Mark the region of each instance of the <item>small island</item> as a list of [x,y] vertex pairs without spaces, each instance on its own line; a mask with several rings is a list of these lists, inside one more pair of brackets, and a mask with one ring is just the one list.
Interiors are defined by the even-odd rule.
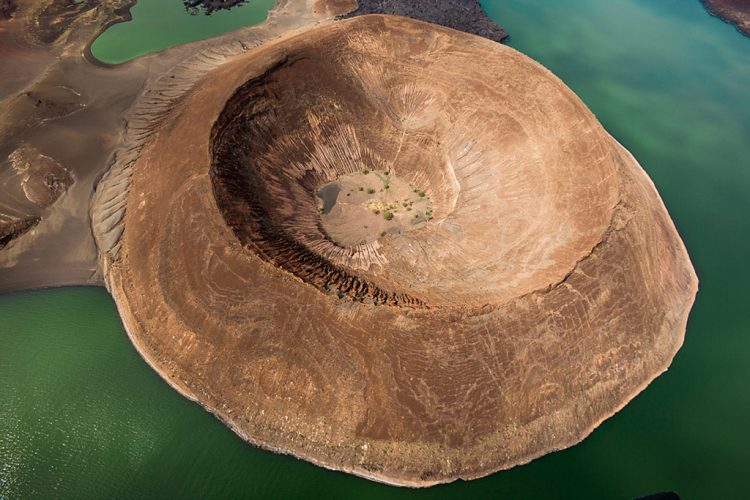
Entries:
[[346,18],[369,14],[385,14],[401,16],[429,22],[487,38],[500,43],[508,37],[508,33],[488,17],[478,0],[358,0],[357,9],[341,17]]

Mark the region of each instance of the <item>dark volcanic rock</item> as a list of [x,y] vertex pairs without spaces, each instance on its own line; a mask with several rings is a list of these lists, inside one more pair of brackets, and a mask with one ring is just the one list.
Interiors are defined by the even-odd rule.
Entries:
[[[399,16],[371,15],[322,25],[229,58],[188,89],[176,109],[156,123],[125,169],[107,175],[98,188],[93,219],[106,280],[137,350],[165,378],[190,399],[198,401],[249,442],[336,469],[392,484],[418,487],[488,475],[580,441],[667,368],[682,342],[697,283],[689,258],[658,194],[637,161],[603,129],[591,112],[560,80],[520,53],[491,40]],[[359,238],[367,219],[343,218],[345,232],[332,237],[323,214],[316,193],[334,181],[342,185],[365,170],[389,175],[423,191],[435,216],[413,231]],[[364,179],[352,183],[351,198],[372,191]]]
[[402,16],[437,24],[454,29],[481,36],[495,41],[501,42],[510,35],[487,16],[478,0],[358,0],[359,7],[354,11],[341,17],[346,18],[369,14],[386,14]]
[[62,36],[69,28],[76,18],[91,10],[96,9],[96,4],[92,2],[84,2],[76,3],[69,0],[67,1],[57,1],[48,3],[40,12],[36,20],[37,30],[37,35],[40,41],[45,44],[52,44]]
[[206,15],[209,15],[218,10],[227,10],[245,3],[245,0],[182,0],[185,7],[192,12],[197,14],[198,8],[201,8]]
[[5,222],[0,221],[0,249],[4,248],[14,240],[30,230],[34,227],[41,221],[41,217],[31,216],[23,219]]
[[660,493],[638,498],[634,500],[681,500],[678,494],[674,492],[667,492],[665,493]]
[[0,20],[10,19],[17,8],[15,0],[0,0]]
[[750,0],[702,0],[706,8],[711,14],[716,16],[731,24],[735,25],[738,31],[750,37]]

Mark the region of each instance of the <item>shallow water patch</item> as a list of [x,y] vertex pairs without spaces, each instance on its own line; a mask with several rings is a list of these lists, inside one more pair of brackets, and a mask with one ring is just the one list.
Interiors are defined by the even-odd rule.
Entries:
[[147,54],[185,43],[209,38],[247,26],[258,24],[264,21],[275,4],[275,0],[254,0],[236,6],[229,10],[214,11],[209,16],[187,8],[181,0],[138,0],[137,4],[131,8],[132,21],[116,24],[110,27],[95,40],[91,46],[91,52],[96,59],[108,64],[119,64]]

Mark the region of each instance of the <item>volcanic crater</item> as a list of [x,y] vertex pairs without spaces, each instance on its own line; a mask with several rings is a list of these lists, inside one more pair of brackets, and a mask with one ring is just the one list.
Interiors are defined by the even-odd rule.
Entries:
[[[155,126],[133,160],[108,174],[97,189],[94,220],[107,280],[132,340],[145,359],[185,395],[201,403],[251,443],[390,484],[421,486],[481,476],[577,443],[664,371],[681,345],[697,282],[688,255],[652,183],[632,156],[608,134],[581,101],[549,71],[511,48],[468,34],[404,18],[376,15],[329,23],[233,56],[210,71]],[[392,225],[371,229],[362,209]],[[124,225],[115,202],[128,186]],[[417,224],[408,223],[413,211],[423,214]],[[328,218],[340,216],[341,233]]]
[[[560,278],[599,241],[611,218],[618,194],[616,161],[597,140],[585,141],[601,132],[591,115],[578,117],[558,133],[550,133],[555,124],[569,123],[576,110],[563,92],[548,93],[544,83],[529,91],[524,80],[509,78],[501,88],[491,88],[485,80],[491,76],[467,67],[461,76],[455,73],[464,54],[442,53],[438,41],[417,33],[416,44],[387,39],[353,53],[327,47],[325,54],[315,45],[290,51],[286,57],[240,87],[226,105],[213,130],[211,175],[217,202],[225,220],[243,244],[267,260],[320,288],[376,304],[422,306],[467,306],[493,303],[543,287]],[[321,222],[315,195],[320,186],[363,170],[382,171],[424,189],[433,202],[431,223],[415,232],[345,247],[330,239]],[[404,52],[410,56],[395,60],[380,55]],[[521,117],[536,107],[539,115],[530,121]],[[587,169],[580,169],[581,155],[587,157]]]

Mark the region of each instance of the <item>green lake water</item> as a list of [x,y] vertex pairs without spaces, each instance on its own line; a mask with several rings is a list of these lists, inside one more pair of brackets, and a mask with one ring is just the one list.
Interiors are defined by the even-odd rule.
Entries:
[[750,320],[750,267],[746,261],[750,255],[750,40],[706,12],[697,0],[496,0],[482,2],[490,15],[512,34],[511,45],[545,64],[576,91],[614,135],[635,154],[657,185],[687,245],[701,279],[701,289],[690,321],[686,342],[669,371],[578,446],[486,478],[418,491],[387,487],[247,446],[205,411],[176,394],[138,357],[123,331],[111,299],[102,289],[76,288],[22,293],[0,297],[0,498],[144,498],[183,497],[448,499],[481,498],[524,499],[628,499],[660,491],[676,490],[684,499],[750,499]]
[[196,15],[190,15],[181,0],[138,0],[135,6],[131,8],[132,21],[113,25],[95,40],[91,47],[92,54],[100,61],[110,64],[119,64],[143,55],[187,42],[209,38],[245,26],[257,24],[265,20],[269,11],[275,4],[275,0],[251,0],[230,10],[215,11],[210,15],[206,15],[199,11]]

